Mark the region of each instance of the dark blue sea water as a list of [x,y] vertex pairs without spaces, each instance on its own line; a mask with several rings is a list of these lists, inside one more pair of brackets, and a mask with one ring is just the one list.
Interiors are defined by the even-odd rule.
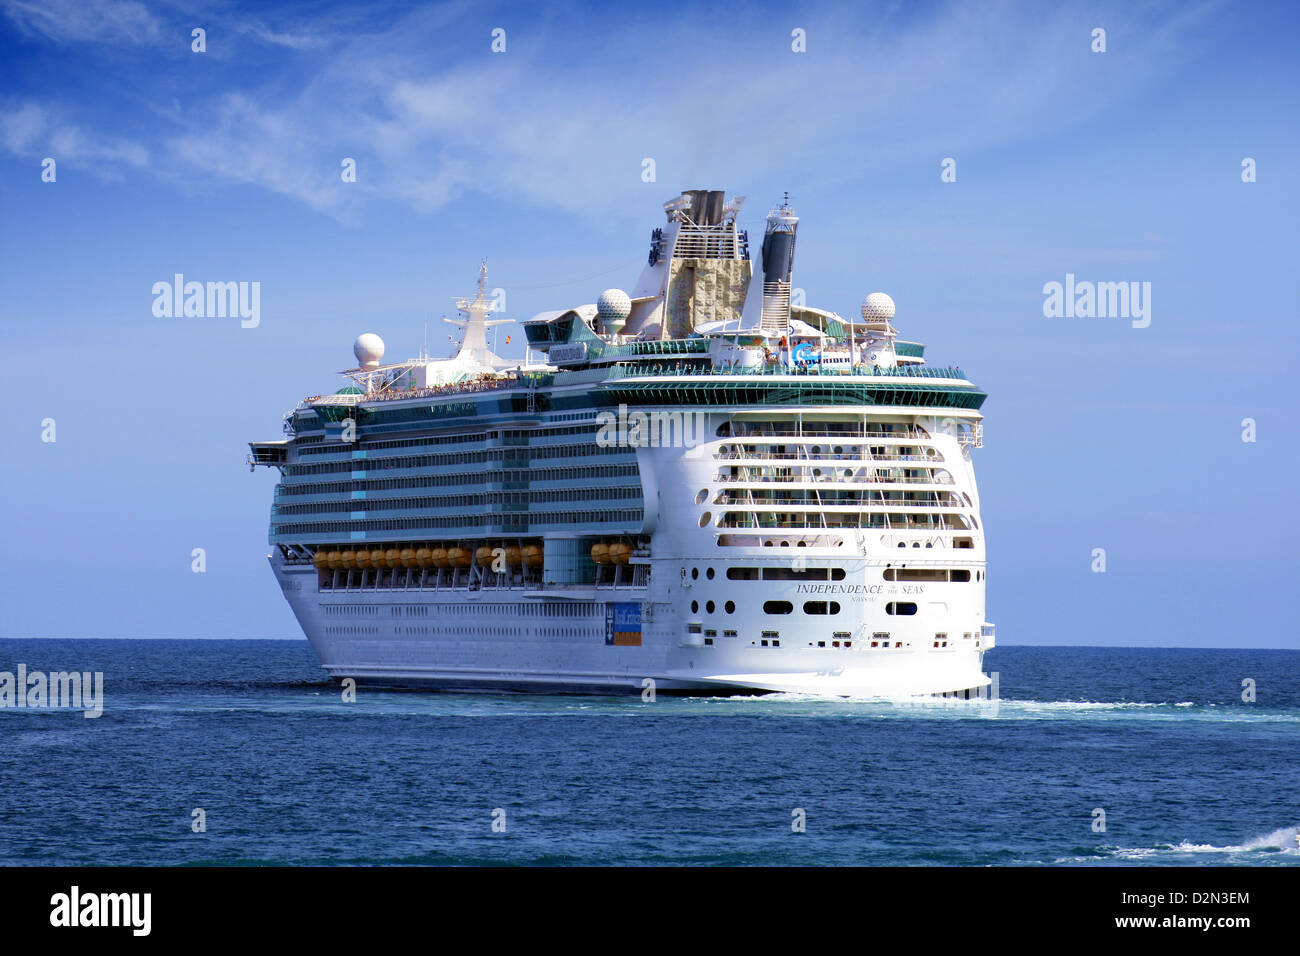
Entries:
[[[1300,803],[1300,652],[1008,647],[990,653],[985,667],[999,673],[1000,701],[914,705],[800,698],[658,699],[360,692],[358,702],[345,705],[303,641],[0,641],[0,670],[99,670],[105,674],[105,711],[97,720],[66,711],[0,710],[0,864],[1108,864],[1296,864]],[[206,833],[191,832],[193,809],[206,811]],[[1241,701],[1243,678],[1255,680],[1257,702]],[[795,809],[806,812],[806,833],[791,832]],[[1093,832],[1094,808],[1105,809],[1106,832]],[[505,810],[505,833],[491,830],[495,808]]]

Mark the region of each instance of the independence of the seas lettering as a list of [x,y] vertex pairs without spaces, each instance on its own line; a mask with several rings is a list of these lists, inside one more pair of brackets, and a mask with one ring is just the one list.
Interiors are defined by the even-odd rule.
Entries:
[[867,585],[845,584],[797,584],[795,593],[804,594],[903,594],[917,595],[925,593],[923,585],[893,585],[883,584]]

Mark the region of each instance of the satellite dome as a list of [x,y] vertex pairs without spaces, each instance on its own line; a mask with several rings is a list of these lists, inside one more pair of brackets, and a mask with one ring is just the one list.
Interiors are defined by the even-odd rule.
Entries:
[[628,294],[619,289],[606,289],[599,297],[597,303],[597,311],[602,320],[625,319],[630,315],[632,303]]
[[597,313],[604,331],[618,335],[622,330],[631,311],[631,300],[627,293],[619,289],[606,289],[599,297],[597,303]]
[[375,333],[364,333],[357,338],[353,347],[354,354],[361,367],[371,369],[378,367],[385,351],[384,341]]
[[895,316],[895,303],[889,295],[881,292],[873,292],[864,299],[861,309],[864,320],[868,322],[888,322]]

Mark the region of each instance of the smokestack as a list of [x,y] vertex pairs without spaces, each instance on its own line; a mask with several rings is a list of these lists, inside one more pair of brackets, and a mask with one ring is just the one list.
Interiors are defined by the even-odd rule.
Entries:
[[707,200],[707,190],[697,189],[683,191],[683,196],[690,198],[690,204],[687,214],[693,223],[700,224],[705,213],[705,208]]
[[719,225],[722,221],[724,205],[724,190],[712,190],[707,192],[707,200],[704,224],[712,226]]
[[769,212],[761,253],[764,274],[763,291],[762,324],[764,328],[785,330],[790,320],[790,294],[798,218],[789,203],[787,192],[781,206]]

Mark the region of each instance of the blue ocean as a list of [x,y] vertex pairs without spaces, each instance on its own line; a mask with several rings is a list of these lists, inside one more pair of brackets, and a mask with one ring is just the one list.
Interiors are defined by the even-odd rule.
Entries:
[[[2,640],[0,671],[103,671],[104,713],[93,720],[71,710],[0,709],[0,864],[121,864],[870,865],[1295,865],[1300,863],[1300,651],[1006,647],[989,653],[985,669],[998,674],[999,700],[916,704],[814,699],[794,696],[659,699],[375,692],[362,688],[352,704],[323,675],[306,641]],[[1257,699],[1242,700],[1247,679]]]

